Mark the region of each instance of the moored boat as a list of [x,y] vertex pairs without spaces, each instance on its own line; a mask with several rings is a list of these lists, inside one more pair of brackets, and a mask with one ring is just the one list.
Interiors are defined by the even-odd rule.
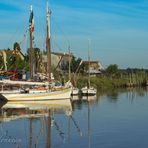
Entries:
[[71,88],[65,88],[62,90],[54,91],[50,91],[42,93],[17,93],[11,94],[13,93],[5,94],[1,94],[0,97],[1,100],[14,101],[39,101],[44,100],[42,101],[50,100],[54,100],[69,99],[71,98]]
[[[97,93],[97,89],[90,85],[90,54],[88,49],[88,59],[89,63],[88,68],[88,82],[87,86],[83,87],[81,90],[82,95],[91,96],[92,95],[96,95]],[[90,48],[90,44],[89,42],[89,46]]]
[[77,95],[79,95],[79,89],[74,87],[72,89],[72,94],[71,92],[72,96]]
[[[69,82],[66,83],[65,86],[63,86],[57,89],[55,86],[52,86],[51,66],[51,44],[50,25],[50,17],[51,13],[48,7],[48,2],[47,5],[47,35],[46,40],[47,60],[48,58],[47,64],[47,68],[48,82],[42,82],[34,81],[33,78],[33,63],[32,54],[30,57],[30,77],[31,81],[13,81],[9,80],[5,81],[1,81],[0,83],[9,85],[18,85],[22,86],[20,88],[24,85],[30,86],[26,89],[26,87],[24,90],[18,89],[20,90],[11,90],[7,91],[2,90],[0,93],[0,98],[1,100],[12,101],[30,101],[53,100],[70,99],[71,97],[71,86]],[[32,34],[34,30],[34,26],[33,13],[32,7],[31,5],[31,10],[29,22],[30,22],[30,28],[29,26],[30,36],[30,55],[32,52],[33,47],[32,46],[33,42],[33,38]],[[46,89],[30,89],[31,84],[33,86],[45,86],[41,88],[45,88],[46,86]]]
[[93,95],[96,95],[97,91],[98,90],[93,87],[84,87],[81,89],[82,95],[90,96]]

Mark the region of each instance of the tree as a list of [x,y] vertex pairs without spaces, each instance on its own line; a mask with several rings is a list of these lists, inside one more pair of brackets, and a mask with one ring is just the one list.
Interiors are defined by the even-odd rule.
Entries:
[[106,70],[107,74],[114,75],[118,73],[118,65],[116,64],[112,64],[108,66]]
[[17,51],[20,51],[21,49],[19,43],[15,42],[13,46],[13,49]]
[[73,56],[70,64],[71,64],[71,72],[75,73],[78,68],[78,66],[80,71],[81,68],[83,68],[83,65],[80,66],[80,68],[79,65],[81,63],[82,59],[80,58],[75,59],[77,58]]

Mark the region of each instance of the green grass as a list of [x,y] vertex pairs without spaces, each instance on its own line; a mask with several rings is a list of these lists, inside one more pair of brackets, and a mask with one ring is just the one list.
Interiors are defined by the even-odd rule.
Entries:
[[[99,89],[104,89],[113,88],[124,87],[126,83],[126,79],[122,79],[116,78],[112,79],[114,78],[104,77],[91,77],[90,80],[91,82],[91,86],[93,86]],[[81,88],[87,85],[88,79],[88,77],[84,76],[82,76],[77,79],[77,84],[78,88]]]

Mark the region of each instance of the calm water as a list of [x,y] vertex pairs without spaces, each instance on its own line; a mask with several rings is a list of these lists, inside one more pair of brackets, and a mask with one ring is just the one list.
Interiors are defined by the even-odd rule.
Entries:
[[5,148],[14,147],[29,148],[42,148],[46,147],[51,148],[148,148],[148,94],[147,90],[139,89],[132,89],[130,90],[113,90],[109,92],[99,93],[97,97],[86,98],[82,98],[78,99],[77,97],[73,98],[72,104],[65,103],[66,106],[62,104],[58,106],[50,105],[50,103],[45,105],[41,103],[34,106],[30,104],[7,104],[3,105],[1,102],[0,125],[0,147]]

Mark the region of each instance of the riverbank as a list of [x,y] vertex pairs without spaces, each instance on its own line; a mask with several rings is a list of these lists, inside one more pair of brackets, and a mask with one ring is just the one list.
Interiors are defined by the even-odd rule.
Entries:
[[[136,81],[131,81],[126,77],[119,78],[115,78],[104,76],[100,76],[98,77],[91,77],[90,79],[91,85],[97,88],[97,89],[101,89],[103,90],[105,89],[120,88],[133,87],[146,86],[146,80],[144,79],[139,78],[141,77],[137,77]],[[87,85],[88,79],[88,77],[86,76],[79,76],[77,79],[77,84],[78,88],[81,88]]]

